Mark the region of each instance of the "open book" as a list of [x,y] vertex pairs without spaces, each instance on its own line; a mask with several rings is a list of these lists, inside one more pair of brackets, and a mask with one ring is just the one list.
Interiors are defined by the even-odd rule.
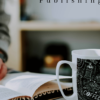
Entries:
[[[27,72],[25,73],[21,73],[11,74],[7,74],[5,78],[4,79],[0,81],[0,100],[56,100],[56,98],[61,98],[61,94],[58,87],[57,83],[55,79],[56,79],[56,76],[54,75],[43,74],[31,73]],[[62,87],[63,90],[66,95],[68,95],[72,94],[73,90],[72,89],[72,85],[71,83],[67,84],[65,83],[61,83]],[[60,76],[59,78],[61,79],[70,78],[72,77],[70,77]]]

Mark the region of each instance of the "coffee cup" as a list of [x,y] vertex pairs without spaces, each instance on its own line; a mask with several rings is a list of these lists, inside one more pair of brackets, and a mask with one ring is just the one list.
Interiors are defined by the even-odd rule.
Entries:
[[[100,49],[83,49],[79,50],[73,50],[72,53],[72,62],[64,60],[58,62],[57,65],[56,70],[57,82],[62,95],[65,99],[66,100],[100,100]],[[59,69],[62,64],[68,64],[72,69],[72,80],[73,90],[73,94],[70,96],[66,96],[63,91],[60,84],[59,77]]]

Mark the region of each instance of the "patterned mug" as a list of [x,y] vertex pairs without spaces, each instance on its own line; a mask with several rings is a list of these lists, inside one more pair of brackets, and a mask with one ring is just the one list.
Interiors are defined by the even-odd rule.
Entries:
[[[72,53],[72,62],[63,60],[58,62],[56,69],[56,73],[58,85],[62,95],[65,99],[66,100],[100,100],[100,49],[83,49],[79,50],[73,50]],[[69,64],[72,69],[72,78],[73,90],[73,94],[71,96],[67,96],[63,93],[59,80],[59,69],[62,64]]]

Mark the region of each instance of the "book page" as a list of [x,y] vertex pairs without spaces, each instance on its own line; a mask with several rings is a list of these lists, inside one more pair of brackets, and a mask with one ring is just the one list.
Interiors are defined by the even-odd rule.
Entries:
[[[56,79],[56,76],[54,75],[48,75],[42,74],[44,75],[39,74],[41,75],[37,74],[31,74],[21,75],[20,73],[20,76],[18,76],[8,81],[8,83],[5,79],[6,79],[5,77],[4,81],[2,79],[2,84],[6,86],[8,88],[16,91],[25,95],[27,95],[32,96],[34,93],[40,86],[49,81]],[[61,76],[60,78],[66,78],[65,76]],[[11,74],[10,76],[9,74],[9,78],[11,76],[12,78],[13,74]],[[71,78],[72,77],[67,77],[67,78]]]
[[[42,76],[46,77],[45,76],[49,77],[47,76],[51,77],[55,77],[56,80],[56,76],[55,75],[47,74],[34,73],[30,72],[22,72],[20,73],[7,74],[5,78],[2,78],[4,79],[0,81],[0,84],[3,85],[5,84],[12,79],[17,78],[15,77],[26,75],[35,76],[39,76],[44,77]],[[68,78],[73,78],[69,76]],[[64,77],[63,75],[62,77]],[[66,76],[65,75],[65,77],[66,77]]]
[[[38,100],[43,100],[45,99],[48,100],[46,99],[50,100],[48,99],[52,100],[56,100],[58,98],[62,98],[62,94],[61,96],[59,89],[57,82],[58,81],[52,81],[48,82],[39,87],[35,92],[33,96],[33,98],[34,100],[38,98]],[[73,91],[72,87],[72,83],[65,83],[67,82],[64,83],[62,82],[60,83],[63,90],[65,91],[67,92],[65,92],[67,96],[70,95],[72,95]]]
[[[41,94],[41,93],[55,90],[59,90],[59,88],[57,82],[58,81],[50,81],[40,86],[35,92],[33,96],[38,95],[36,94]],[[72,83],[64,83],[60,82],[62,89],[66,89],[67,88],[72,87]]]
[[26,75],[30,73],[28,72],[21,72],[23,73],[18,73],[8,74],[2,79],[4,80],[0,80],[0,84],[2,85],[5,84],[10,80],[19,76]]
[[[23,96],[25,96],[15,91],[8,89],[3,86],[0,85],[0,98],[3,98],[2,99],[3,100],[8,100],[15,97]],[[1,99],[0,99],[0,100],[1,100]]]

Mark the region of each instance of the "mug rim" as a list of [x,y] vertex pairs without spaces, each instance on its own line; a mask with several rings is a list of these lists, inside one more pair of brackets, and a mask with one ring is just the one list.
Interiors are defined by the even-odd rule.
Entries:
[[[96,51],[99,51],[100,52],[100,49],[77,49],[77,50],[72,50],[71,54],[72,54],[72,57],[74,55],[77,56],[77,58],[82,58],[83,57],[83,58],[87,58],[87,59],[100,59],[100,55],[96,55],[94,56],[94,55],[87,55],[85,54],[86,55],[82,54],[81,52],[86,52],[86,51],[95,51],[96,52]],[[80,52],[80,53],[79,53]]]

